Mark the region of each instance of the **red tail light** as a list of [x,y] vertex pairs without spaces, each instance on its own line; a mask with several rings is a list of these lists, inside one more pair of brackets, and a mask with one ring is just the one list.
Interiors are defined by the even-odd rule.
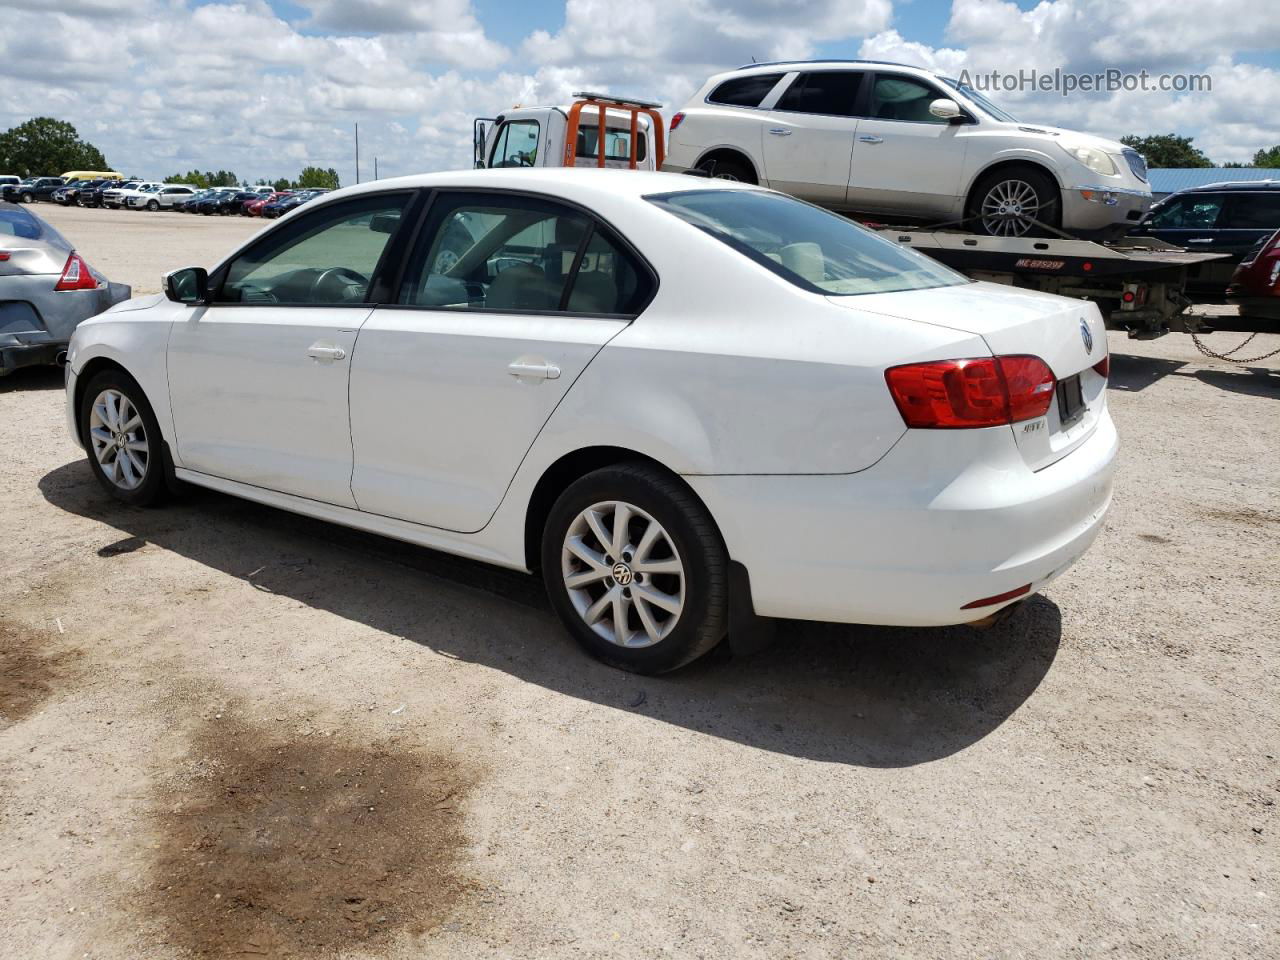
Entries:
[[85,260],[74,252],[69,255],[60,278],[55,287],[55,291],[68,291],[96,289],[99,285],[98,279],[94,276]]
[[685,116],[684,112],[677,112],[672,118],[669,127],[669,132],[674,132],[682,122]]
[[1109,377],[1110,358],[1108,354],[1091,368],[1104,379]]
[[1027,584],[1010,591],[997,595],[973,601],[962,606],[962,610],[976,609],[1001,603],[1029,593],[1031,584]]
[[1005,425],[1044,416],[1051,405],[1057,378],[1039,357],[1015,355],[999,357],[948,360],[891,367],[885,373],[890,392],[908,427],[932,429],[972,428]]
[[10,259],[10,253],[6,251],[0,251],[0,262],[7,261]]

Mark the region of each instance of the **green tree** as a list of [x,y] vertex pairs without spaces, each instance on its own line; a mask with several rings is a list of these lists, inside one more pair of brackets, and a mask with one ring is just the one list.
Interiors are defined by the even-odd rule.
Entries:
[[1260,149],[1255,153],[1252,164],[1254,167],[1267,168],[1280,168],[1280,145],[1276,145],[1269,149],[1265,150]]
[[1193,146],[1191,137],[1181,137],[1172,133],[1168,134],[1140,137],[1132,135],[1121,137],[1120,142],[1135,149],[1145,157],[1149,167],[1158,168],[1206,168],[1214,166],[1212,161],[1201,151]]
[[184,174],[181,173],[170,175],[164,178],[164,183],[178,183],[188,185],[202,189],[209,186],[206,175],[197,170],[193,170]]
[[290,181],[286,178],[283,177],[276,180],[272,183],[273,189],[278,192],[290,189],[291,185]]
[[340,185],[338,173],[334,168],[323,169],[313,166],[307,166],[300,173],[295,184],[298,188],[320,188],[337,189]]
[[77,169],[108,170],[107,161],[98,148],[80,138],[75,128],[69,123],[46,117],[35,117],[0,134],[0,171],[25,176],[59,175],[63,172]]

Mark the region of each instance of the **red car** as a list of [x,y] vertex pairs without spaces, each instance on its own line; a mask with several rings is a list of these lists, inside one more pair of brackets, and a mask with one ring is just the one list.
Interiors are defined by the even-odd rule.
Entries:
[[1239,305],[1241,315],[1280,320],[1280,229],[1252,250],[1236,269],[1228,286],[1226,299],[1229,303]]
[[292,191],[282,191],[264,195],[261,199],[245,203],[242,208],[242,214],[249,216],[262,216],[262,208],[268,203],[285,197],[291,195]]

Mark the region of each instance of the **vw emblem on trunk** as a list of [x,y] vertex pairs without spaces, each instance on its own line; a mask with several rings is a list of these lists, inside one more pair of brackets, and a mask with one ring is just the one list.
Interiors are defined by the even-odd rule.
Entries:
[[1091,353],[1093,345],[1093,337],[1086,320],[1080,319],[1080,329],[1081,335],[1087,354]]

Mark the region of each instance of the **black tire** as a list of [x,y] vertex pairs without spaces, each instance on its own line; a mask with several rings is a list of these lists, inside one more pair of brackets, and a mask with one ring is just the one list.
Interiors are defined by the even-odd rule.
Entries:
[[699,164],[698,169],[706,171],[713,179],[721,179],[751,184],[756,184],[758,180],[751,166],[745,161],[734,158],[708,159]]
[[159,202],[153,199],[148,201],[146,205],[146,209],[151,212],[157,212],[160,208]]
[[34,202],[34,195],[30,192],[24,192],[21,196],[21,201],[29,204]]
[[[571,484],[554,503],[544,527],[541,546],[542,573],[552,605],[574,638],[592,655],[617,668],[641,674],[659,674],[677,669],[708,653],[724,639],[727,630],[728,574],[729,562],[725,545],[711,516],[690,489],[676,478],[645,463],[624,463],[595,470]],[[646,513],[661,526],[684,570],[684,604],[668,633],[649,647],[626,647],[612,642],[591,629],[575,606],[562,573],[562,549],[570,529],[584,510],[603,501],[622,501]],[[629,601],[627,616],[639,623],[638,612]],[[640,585],[642,575],[636,573],[635,585]],[[621,586],[609,578],[609,585]],[[651,574],[651,585],[658,582]]]
[[981,179],[972,191],[966,212],[969,228],[980,234],[1003,237],[1036,237],[1057,235],[1034,224],[1028,225],[1016,220],[984,220],[982,214],[989,197],[994,201],[1001,189],[1011,194],[1023,194],[1022,184],[1035,193],[1037,208],[1032,214],[1034,219],[1055,228],[1060,228],[1062,219],[1062,197],[1058,185],[1049,175],[1031,167],[1010,167],[989,174]]
[[[131,376],[116,367],[102,371],[92,377],[86,386],[79,406],[77,424],[91,471],[106,491],[121,502],[135,506],[150,506],[161,502],[166,491],[166,475],[171,472],[166,456],[166,448],[154,413],[141,387]],[[113,390],[124,396],[135,409],[141,419],[148,450],[141,482],[130,489],[126,489],[109,477],[94,452],[94,442],[91,436],[91,421],[94,403],[103,392]]]

